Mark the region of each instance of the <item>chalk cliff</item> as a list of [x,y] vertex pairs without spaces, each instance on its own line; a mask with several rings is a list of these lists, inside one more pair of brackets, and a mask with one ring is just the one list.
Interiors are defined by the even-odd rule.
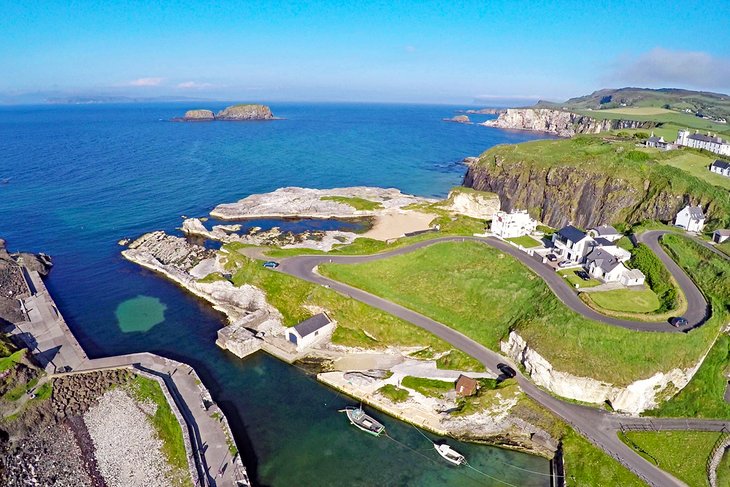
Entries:
[[495,120],[489,120],[480,124],[486,126],[507,129],[513,129],[545,132],[564,137],[571,137],[577,134],[595,134],[611,130],[641,128],[651,128],[656,126],[656,122],[649,122],[629,120],[600,120],[590,117],[556,109],[528,108],[508,109]]

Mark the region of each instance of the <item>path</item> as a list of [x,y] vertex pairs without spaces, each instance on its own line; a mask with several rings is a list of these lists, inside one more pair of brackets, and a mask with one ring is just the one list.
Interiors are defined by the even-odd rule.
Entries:
[[[344,264],[371,261],[408,253],[420,248],[446,241],[478,241],[494,247],[515,257],[543,277],[552,290],[566,305],[590,319],[635,330],[672,332],[677,330],[668,325],[620,320],[601,315],[587,307],[554,271],[531,258],[526,254],[495,238],[459,237],[446,237],[422,242],[381,254],[365,256],[303,256],[286,259],[280,264],[279,271],[315,283],[328,286],[338,292],[403,319],[424,329],[478,360],[491,370],[498,370],[496,365],[510,361],[450,327],[404,307],[359,289],[324,277],[314,272],[315,266],[328,262]],[[519,372],[517,378],[519,385],[528,396],[561,418],[597,446],[616,459],[651,485],[659,487],[685,485],[671,475],[648,462],[620,440],[617,433],[624,424],[646,425],[656,429],[700,429],[719,430],[722,426],[730,427],[730,423],[713,421],[637,418],[611,413],[561,400],[539,388]],[[672,261],[668,267],[685,293],[689,302],[694,302],[693,297],[700,296],[703,304],[701,311],[688,312],[687,318],[692,326],[698,326],[706,319],[707,305],[700,292],[684,272]],[[641,239],[653,248],[662,259],[670,257],[658,246],[658,240],[663,232],[650,232]]]

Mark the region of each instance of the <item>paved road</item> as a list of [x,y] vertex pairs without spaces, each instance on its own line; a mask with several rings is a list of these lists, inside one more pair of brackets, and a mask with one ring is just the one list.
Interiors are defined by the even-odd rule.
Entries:
[[[511,246],[495,238],[447,237],[439,239],[421,242],[382,254],[367,256],[306,256],[294,257],[284,260],[279,268],[280,271],[317,284],[326,285],[339,292],[419,326],[475,358],[492,370],[497,370],[497,364],[510,361],[455,330],[421,314],[359,289],[324,277],[315,273],[314,267],[325,262],[342,263],[365,262],[407,253],[426,246],[445,241],[471,240],[486,243],[514,256],[544,278],[550,287],[566,305],[592,319],[615,325],[638,330],[663,331],[677,331],[668,325],[618,320],[599,315],[582,303],[571,289],[551,270]],[[689,422],[661,419],[635,418],[607,412],[563,401],[543,391],[521,374],[516,377],[524,392],[534,400],[567,422],[596,445],[615,458],[650,484],[659,487],[685,485],[677,479],[645,460],[619,439],[617,433],[623,423],[629,423],[633,426],[642,425],[657,429],[703,429],[718,430],[724,427],[730,428],[730,423],[695,420]],[[661,233],[654,233],[646,238],[646,242],[656,241]],[[694,284],[689,281],[690,287],[684,293],[692,295]],[[677,280],[680,285],[687,284],[681,277],[681,270]],[[658,249],[658,255],[667,257],[663,250]]]

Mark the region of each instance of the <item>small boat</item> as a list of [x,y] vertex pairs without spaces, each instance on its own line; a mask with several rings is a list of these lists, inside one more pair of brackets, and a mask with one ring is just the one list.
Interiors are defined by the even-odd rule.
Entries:
[[462,465],[466,463],[465,457],[456,451],[446,444],[434,444],[434,447],[439,454],[446,460],[455,465]]
[[359,407],[350,406],[339,411],[341,412],[345,412],[350,422],[361,430],[378,437],[385,429],[384,425],[365,413],[360,405]]

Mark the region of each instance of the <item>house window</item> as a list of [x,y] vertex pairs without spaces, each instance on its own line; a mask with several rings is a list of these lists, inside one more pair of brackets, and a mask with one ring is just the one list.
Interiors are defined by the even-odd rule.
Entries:
[[314,332],[314,335],[317,336],[319,332],[318,330]]

